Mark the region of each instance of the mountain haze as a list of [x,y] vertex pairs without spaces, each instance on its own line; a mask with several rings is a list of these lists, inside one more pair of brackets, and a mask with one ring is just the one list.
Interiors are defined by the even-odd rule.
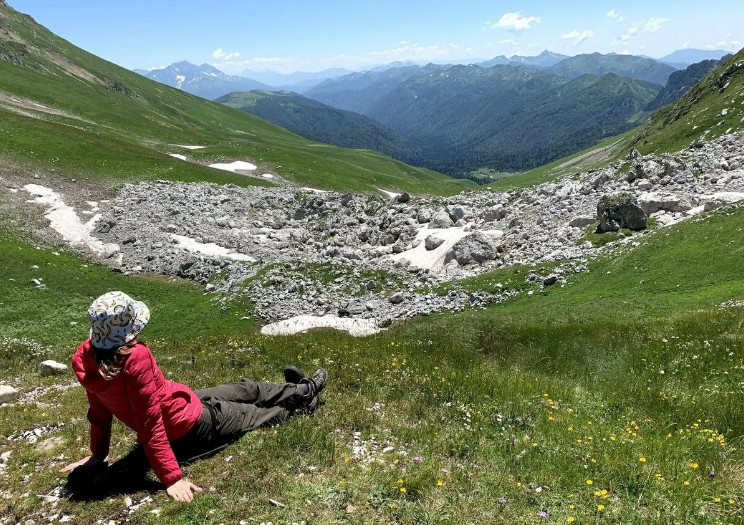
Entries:
[[170,65],[164,68],[145,71],[139,70],[135,71],[146,77],[169,86],[176,88],[206,99],[211,100],[233,91],[248,91],[254,89],[270,89],[268,85],[249,78],[228,75],[208,64],[197,66],[186,61],[182,61]]
[[651,59],[628,55],[592,53],[574,56],[563,60],[550,67],[547,71],[570,78],[575,78],[583,74],[600,75],[611,73],[626,77],[653,83],[662,86],[666,85],[667,78],[677,69],[667,64],[663,64]]
[[669,64],[680,69],[682,69],[690,65],[706,60],[719,60],[726,55],[731,54],[729,51],[719,50],[681,49],[658,59],[658,61]]
[[504,55],[498,56],[486,61],[477,64],[478,66],[487,68],[497,65],[505,65],[509,64],[518,65],[525,65],[533,67],[537,69],[546,69],[563,60],[570,57],[558,53],[554,53],[547,50],[536,56],[522,56],[514,55],[508,58]]
[[409,79],[421,75],[425,75],[446,69],[451,66],[443,66],[431,64],[425,66],[409,65],[346,75],[337,79],[325,81],[306,92],[306,96],[330,106],[363,114],[382,97],[397,88],[400,84]]

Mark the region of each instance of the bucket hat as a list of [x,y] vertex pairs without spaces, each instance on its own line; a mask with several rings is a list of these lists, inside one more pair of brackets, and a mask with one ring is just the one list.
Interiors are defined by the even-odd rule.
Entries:
[[97,298],[91,305],[88,312],[91,327],[90,338],[92,345],[98,348],[107,349],[117,348],[133,340],[146,325],[150,318],[150,310],[143,302],[134,300],[122,291],[111,291]]

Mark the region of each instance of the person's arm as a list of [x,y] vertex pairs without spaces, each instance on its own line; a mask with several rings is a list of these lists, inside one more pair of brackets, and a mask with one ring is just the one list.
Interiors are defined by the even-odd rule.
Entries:
[[97,396],[89,391],[86,391],[89,403],[89,407],[87,417],[90,423],[90,449],[93,457],[97,459],[101,462],[105,460],[109,453],[113,417],[111,412],[106,408]]
[[92,455],[67,465],[60,470],[60,472],[70,472],[79,467],[93,467],[103,462],[107,457],[109,452],[112,423],[113,418],[111,413],[101,402],[96,395],[86,391],[89,403],[89,407],[87,417],[90,423],[90,448]]
[[130,365],[127,369],[128,376],[127,395],[132,408],[137,426],[137,439],[142,444],[149,462],[159,480],[167,487],[167,491],[170,496],[179,501],[189,501],[193,498],[192,491],[202,490],[186,480],[182,479],[182,473],[173,452],[165,430],[158,393],[154,389],[156,384],[155,379],[155,371],[156,365],[151,355],[148,351],[145,355],[139,355],[134,359],[130,358]]

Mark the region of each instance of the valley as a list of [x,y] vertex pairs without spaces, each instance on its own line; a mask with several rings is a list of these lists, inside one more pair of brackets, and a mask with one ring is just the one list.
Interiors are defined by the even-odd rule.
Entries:
[[[536,523],[740,523],[744,518],[744,330],[744,49],[732,55],[686,48],[658,59],[609,53],[518,53],[465,64],[399,62],[357,71],[335,66],[313,74],[261,71],[260,82],[182,61],[172,67],[134,72],[79,48],[0,0],[0,487],[0,525],[52,523],[425,524]],[[283,365],[329,372],[318,410],[252,431],[217,453],[182,466],[184,476],[203,489],[189,504],[172,499],[153,475],[133,476],[124,459],[135,449],[136,433],[115,421],[108,460],[87,491],[80,491],[59,468],[90,454],[87,397],[69,367],[71,353],[91,333],[86,313],[93,297],[117,289],[147,303],[153,316],[142,334],[166,378],[198,389],[247,377],[281,382]],[[552,24],[551,19],[506,12],[480,32],[503,31],[503,38]],[[626,22],[628,41],[655,34],[669,19]],[[501,178],[485,185],[449,176],[499,168]],[[553,41],[591,39],[588,31],[573,30],[574,19]],[[626,9],[597,15],[605,25],[619,25]],[[212,11],[199,5],[198,26],[207,32]],[[236,51],[214,50],[215,62],[240,59]],[[147,3],[150,21],[173,6]],[[267,7],[251,5],[251,23]],[[192,6],[167,11],[169,21]],[[245,8],[232,3],[231,19]]]

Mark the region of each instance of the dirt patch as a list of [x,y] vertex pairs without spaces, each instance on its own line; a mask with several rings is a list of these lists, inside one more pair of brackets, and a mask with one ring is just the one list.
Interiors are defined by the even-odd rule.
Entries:
[[105,85],[105,82],[88,71],[75,64],[59,54],[43,50],[37,50],[39,56],[43,57],[57,65],[70,75],[98,84]]
[[[12,111],[16,108],[20,108],[34,112],[38,112],[77,120],[91,124],[96,124],[93,122],[85,119],[77,115],[55,108],[43,105],[33,100],[16,95],[0,91],[0,104],[4,104],[7,108]],[[16,111],[20,113],[33,118],[38,118],[38,115],[24,111]]]

